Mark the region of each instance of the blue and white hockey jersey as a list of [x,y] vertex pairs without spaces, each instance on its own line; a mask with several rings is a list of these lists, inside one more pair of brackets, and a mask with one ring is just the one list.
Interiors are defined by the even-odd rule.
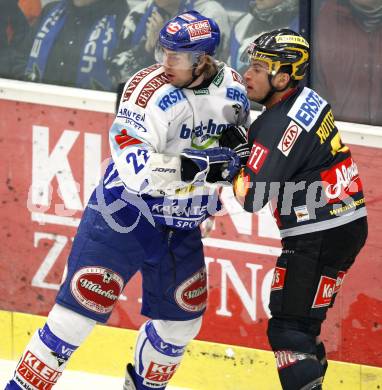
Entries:
[[[230,124],[249,126],[249,113],[250,107],[240,75],[236,71],[221,63],[218,69],[218,73],[207,88],[193,89],[179,89],[170,84],[161,65],[154,65],[137,72],[126,84],[117,115],[110,129],[109,136],[112,158],[104,176],[102,192],[98,187],[97,204],[101,193],[106,204],[119,201],[117,209],[121,209],[121,201],[125,202],[127,209],[138,211],[152,223],[183,229],[191,229],[197,227],[203,220],[217,212],[221,206],[216,193],[216,188],[186,186],[180,180],[180,153],[186,148],[203,149],[218,146],[218,139]],[[169,185],[163,192],[163,180]],[[91,202],[95,202],[94,194]]]

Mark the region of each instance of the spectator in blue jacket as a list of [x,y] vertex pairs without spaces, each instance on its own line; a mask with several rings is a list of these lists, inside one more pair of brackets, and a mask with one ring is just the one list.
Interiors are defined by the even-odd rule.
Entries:
[[112,90],[112,83],[107,71],[107,64],[119,42],[122,23],[129,11],[127,0],[61,0],[48,3],[44,8],[29,38],[20,46],[14,62],[14,76],[24,80],[99,90]]

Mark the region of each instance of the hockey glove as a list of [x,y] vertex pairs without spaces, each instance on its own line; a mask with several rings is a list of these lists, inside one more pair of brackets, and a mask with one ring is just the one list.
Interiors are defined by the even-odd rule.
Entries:
[[193,149],[184,149],[180,156],[181,158],[181,181],[191,184],[201,185],[205,183],[207,175],[209,171],[209,160],[208,156]]
[[212,183],[225,181],[232,182],[234,177],[241,167],[239,158],[236,153],[228,148],[218,147],[203,150],[189,149],[184,149],[181,155],[181,173],[182,181],[190,182],[195,182],[197,176],[199,181],[204,174],[205,181]]
[[247,131],[245,127],[241,126],[237,126],[231,125],[224,131],[219,141],[219,145],[222,147],[227,147],[231,149],[239,156],[241,165],[242,167],[246,165],[248,158],[250,154],[250,148],[247,141]]

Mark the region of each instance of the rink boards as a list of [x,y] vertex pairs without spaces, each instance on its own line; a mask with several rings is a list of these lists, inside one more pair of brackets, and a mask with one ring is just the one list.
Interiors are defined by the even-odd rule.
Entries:
[[[171,382],[172,385],[195,390],[211,390],[215,389],[234,390],[276,390],[280,388],[272,352],[230,345],[214,343],[196,340],[192,342],[187,349],[181,366]],[[123,377],[126,362],[131,361],[137,331],[104,326],[97,326],[93,332],[78,351],[74,354],[67,369],[84,371],[104,375]],[[21,353],[35,329],[44,323],[46,318],[34,315],[0,311],[0,332],[3,341],[0,346],[0,359],[17,359]],[[334,361],[330,361],[326,379],[324,389],[369,390],[381,388],[382,384],[382,368]]]
[[[46,316],[53,303],[62,275],[67,255],[85,204],[100,176],[102,161],[109,156],[107,133],[113,118],[115,94],[4,80],[0,80],[0,116],[0,151],[3,161],[0,167],[0,178],[6,185],[1,187],[2,209],[0,223],[2,242],[2,260],[0,276],[0,309]],[[192,349],[192,371],[181,369],[179,378],[183,378],[183,371],[203,373],[203,383],[208,383],[208,372],[215,369],[214,377],[222,377],[221,372],[234,375],[236,385],[238,370],[269,379],[276,380],[276,372],[265,334],[268,315],[268,297],[275,259],[281,251],[277,229],[267,209],[255,215],[244,213],[239,205],[234,201],[230,190],[224,190],[222,197],[227,209],[226,215],[217,218],[211,236],[204,241],[209,280],[209,304],[199,338],[204,342],[194,342]],[[382,204],[382,187],[380,181],[382,166],[382,128],[339,123],[343,140],[350,144],[364,184],[369,215],[370,232],[367,244],[350,274],[346,276],[344,285],[328,318],[323,333],[330,359],[354,364],[337,366],[348,367],[356,386],[365,378],[375,378],[366,366],[382,366],[382,291],[380,287],[382,250]],[[128,285],[119,300],[109,322],[112,327],[137,329],[145,319],[139,313],[141,295],[139,274]],[[112,335],[122,332],[129,341],[135,332],[110,328]],[[236,360],[225,354],[226,348],[230,346],[240,358]],[[113,375],[118,375],[109,362],[115,360],[112,355],[105,364]],[[127,359],[120,357],[115,362],[119,365]],[[112,353],[123,353],[111,348]],[[225,387],[230,381],[225,377]]]

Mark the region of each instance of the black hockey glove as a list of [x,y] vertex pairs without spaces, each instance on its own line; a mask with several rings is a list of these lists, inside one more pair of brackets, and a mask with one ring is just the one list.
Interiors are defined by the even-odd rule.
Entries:
[[203,150],[191,149],[184,149],[181,155],[181,180],[187,182],[195,182],[195,178],[203,172],[207,173],[205,180],[210,183],[213,183],[226,181],[231,182],[241,167],[240,164],[240,160],[236,153],[228,148],[218,147]]
[[224,131],[219,141],[219,145],[222,147],[226,147],[231,149],[238,155],[240,159],[240,163],[242,167],[246,165],[251,150],[248,144],[247,139],[247,129],[242,126],[237,126],[231,125]]

